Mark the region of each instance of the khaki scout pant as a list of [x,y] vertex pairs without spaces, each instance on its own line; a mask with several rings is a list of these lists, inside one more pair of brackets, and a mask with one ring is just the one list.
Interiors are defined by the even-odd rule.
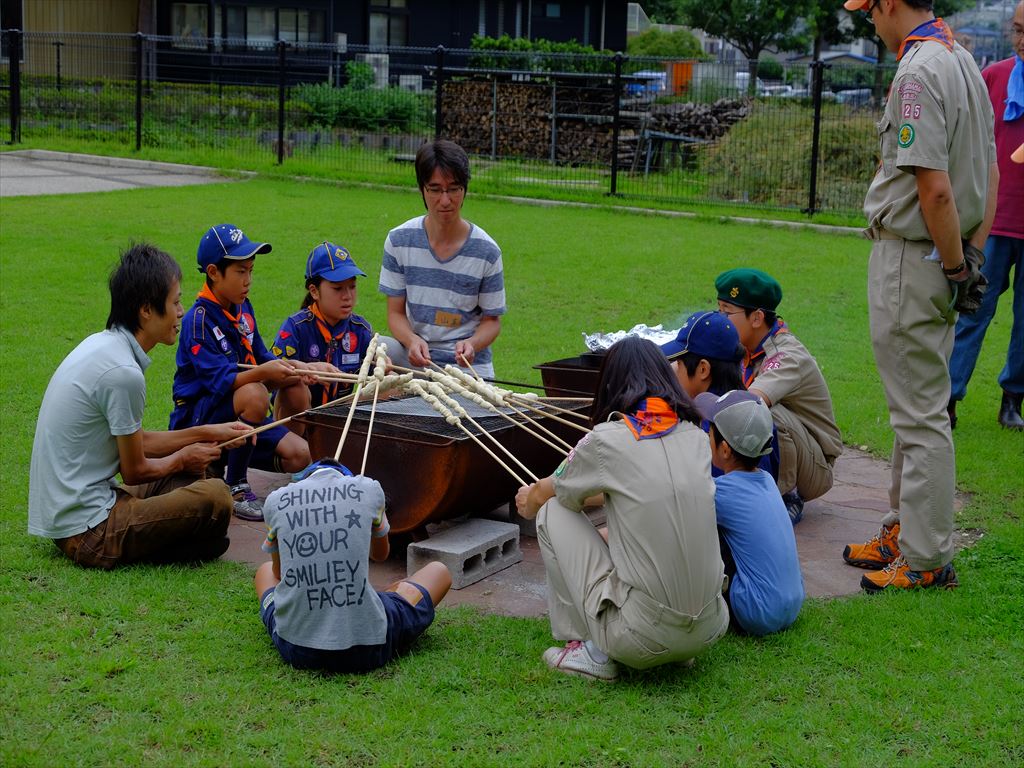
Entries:
[[[553,636],[559,640],[591,640],[612,658],[633,668],[642,669],[693,658],[714,644],[728,630],[729,611],[720,591],[697,616],[680,613],[633,588],[620,607],[600,598],[604,581],[614,569],[607,544],[584,514],[567,509],[553,498],[540,509],[537,520],[537,535],[547,575],[549,615]],[[709,567],[719,567],[719,552],[709,553],[684,553],[693,557],[708,557]]]
[[770,409],[777,431],[780,461],[779,473],[777,484],[781,493],[786,493],[796,488],[803,500],[816,499],[830,490],[833,484],[833,465],[826,459],[820,446],[798,417],[782,404],[775,404]]
[[233,501],[227,486],[221,479],[198,479],[194,476],[178,475],[140,486],[124,486],[116,491],[117,499],[106,520],[83,533],[69,538],[54,540],[58,548],[79,565],[109,570],[118,565],[140,562],[164,563],[203,560],[220,554],[233,509]]
[[912,570],[938,569],[953,560],[955,467],[954,446],[946,408],[950,393],[949,359],[952,350],[957,313],[952,308],[952,291],[939,263],[923,260],[932,252],[933,243],[890,239],[875,240],[869,261],[868,292],[871,338],[880,378],[884,387],[895,437],[892,458],[893,471],[890,492],[891,513],[882,521],[887,525],[900,520],[899,546]]

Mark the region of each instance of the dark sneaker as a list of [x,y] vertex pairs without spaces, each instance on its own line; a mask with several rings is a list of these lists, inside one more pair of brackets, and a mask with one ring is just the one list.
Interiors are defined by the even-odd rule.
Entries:
[[543,659],[549,668],[578,676],[591,678],[609,682],[614,681],[618,678],[619,670],[617,663],[610,659],[605,663],[594,662],[583,641],[569,641],[564,648],[554,647],[548,648],[543,655]]
[[952,562],[935,570],[916,571],[911,569],[904,558],[900,556],[883,570],[868,574],[862,577],[860,587],[869,593],[876,593],[886,589],[908,589],[934,587],[954,588],[958,586],[957,576]]
[[1022,406],[1022,395],[1018,395],[1007,392],[1004,389],[998,419],[999,424],[1004,428],[1014,430],[1024,430],[1024,418],[1021,414]]
[[792,524],[794,526],[802,520],[804,501],[799,494],[795,489],[781,495],[784,502]]
[[898,521],[890,527],[882,526],[877,534],[867,542],[860,544],[854,544],[846,546],[843,553],[843,558],[847,564],[872,570],[878,570],[884,568],[896,560],[900,555],[898,540],[900,525]]
[[264,521],[262,503],[252,490],[250,485],[246,482],[231,486],[231,494],[234,500],[234,515],[240,519],[248,521]]

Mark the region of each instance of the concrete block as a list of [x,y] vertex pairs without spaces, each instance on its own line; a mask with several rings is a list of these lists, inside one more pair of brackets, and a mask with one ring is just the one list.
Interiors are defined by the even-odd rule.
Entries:
[[474,518],[467,520],[424,541],[411,543],[407,549],[407,572],[409,576],[429,562],[436,560],[445,564],[452,573],[453,589],[461,589],[522,560],[523,556],[519,544],[519,527],[513,524]]

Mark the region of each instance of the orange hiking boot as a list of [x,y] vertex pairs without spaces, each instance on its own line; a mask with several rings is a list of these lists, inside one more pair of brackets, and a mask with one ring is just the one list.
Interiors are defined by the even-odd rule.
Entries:
[[935,570],[916,571],[911,569],[902,555],[882,570],[862,576],[860,587],[869,593],[877,593],[887,588],[896,589],[906,589],[936,587],[944,587],[948,589],[958,586],[957,576],[952,562]]
[[898,521],[889,527],[882,526],[877,534],[864,544],[854,544],[844,547],[843,557],[846,563],[859,567],[874,570],[882,569],[897,559],[900,555],[898,540],[900,525]]

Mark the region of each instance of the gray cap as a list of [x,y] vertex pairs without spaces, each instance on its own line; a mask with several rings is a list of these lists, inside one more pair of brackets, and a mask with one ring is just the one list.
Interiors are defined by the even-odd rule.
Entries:
[[739,454],[752,458],[769,454],[772,450],[773,422],[770,410],[758,397],[744,390],[733,390],[719,397],[709,392],[701,393],[695,398],[695,402],[702,416],[713,423],[719,435]]

